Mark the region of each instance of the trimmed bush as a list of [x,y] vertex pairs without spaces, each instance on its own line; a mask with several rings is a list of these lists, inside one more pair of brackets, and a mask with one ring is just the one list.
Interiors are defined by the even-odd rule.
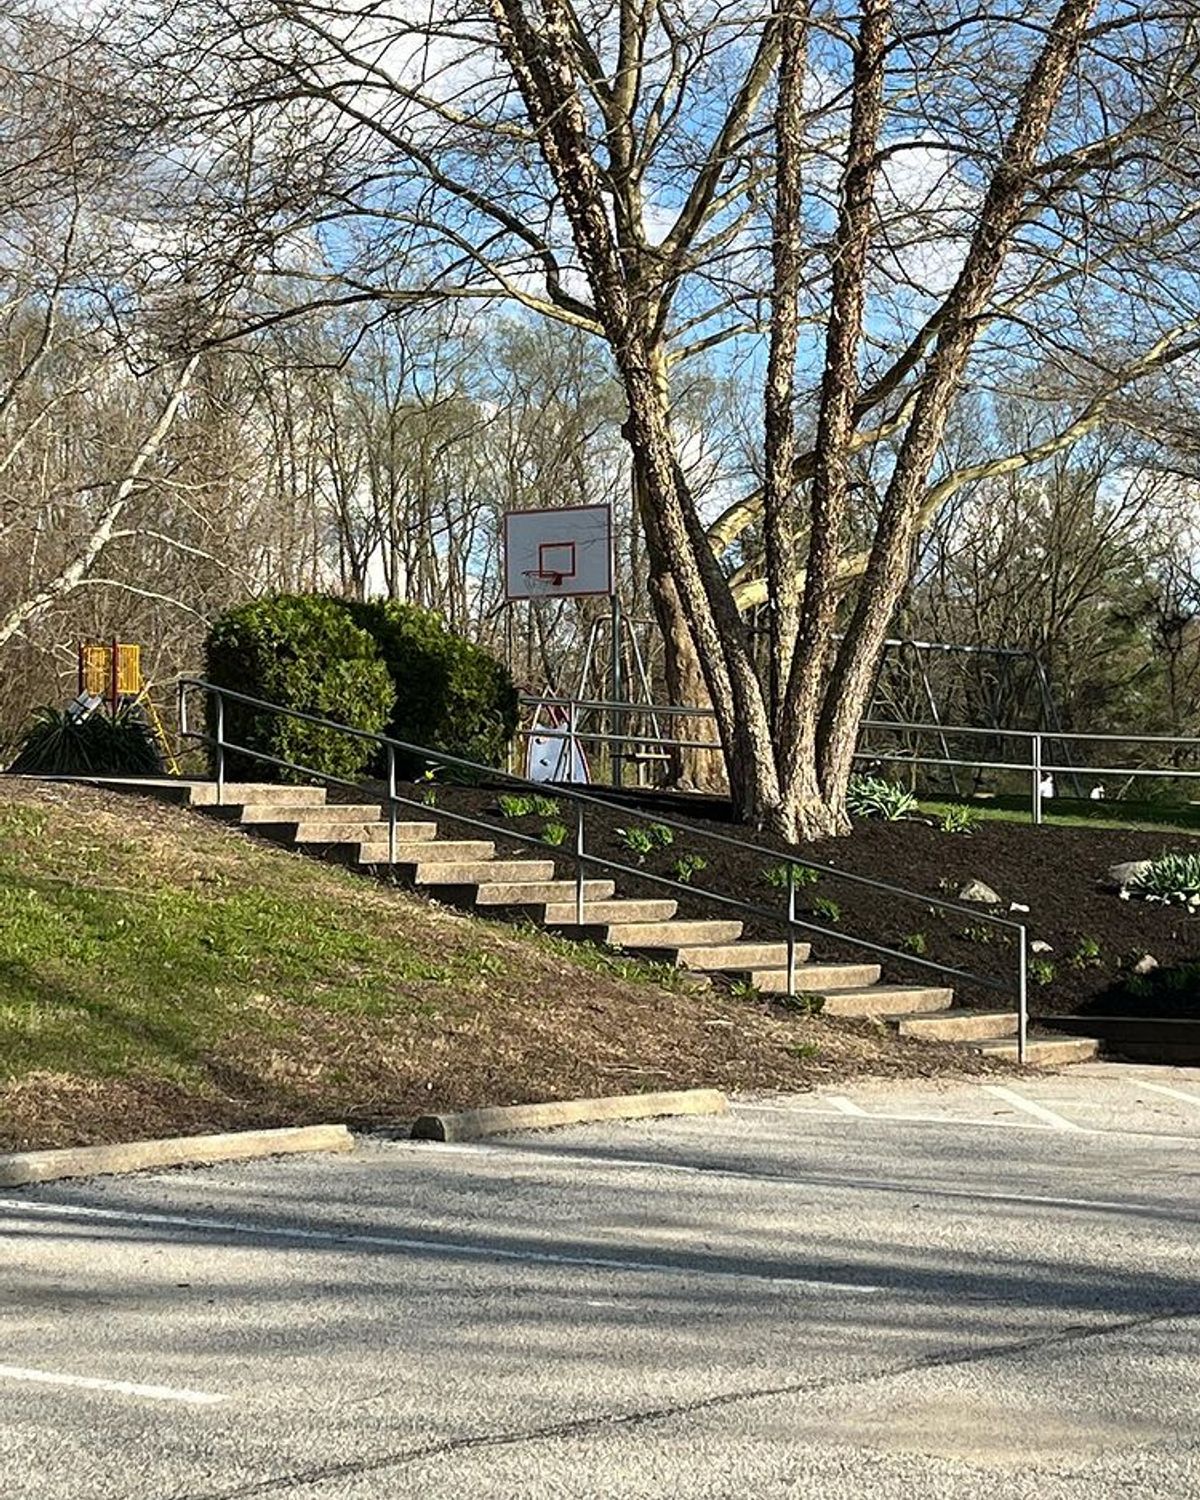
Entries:
[[[223,614],[211,629],[206,646],[206,674],[215,685],[373,733],[385,730],[395,693],[388,670],[371,635],[357,626],[340,601],[318,595],[276,595],[241,604]],[[353,779],[364,773],[375,753],[371,744],[332,730],[226,700],[225,739],[252,750],[304,766],[323,775]],[[306,777],[243,754],[227,751],[226,774],[234,780],[303,781]],[[215,733],[215,701],[210,697],[208,708],[209,734]]]
[[[341,602],[352,622],[373,637],[391,674],[394,687],[394,709],[385,733],[399,740],[490,766],[501,766],[517,723],[518,696],[509,671],[486,651],[448,630],[437,613],[395,601]],[[419,757],[397,757],[397,765],[401,775],[416,775],[424,764]]]
[[162,756],[150,725],[136,707],[124,706],[115,715],[101,710],[81,720],[69,711],[46,707],[38,710],[26,732],[21,750],[8,769],[13,774],[40,775],[84,775],[151,776],[163,774]]

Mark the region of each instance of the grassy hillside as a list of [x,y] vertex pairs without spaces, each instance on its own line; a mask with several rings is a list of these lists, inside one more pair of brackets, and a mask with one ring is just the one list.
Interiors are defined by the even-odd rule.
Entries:
[[201,816],[142,799],[82,787],[0,781],[0,1149],[321,1119],[398,1123],[426,1109],[704,1084],[743,1088],[796,1088],[853,1071],[936,1071],[968,1065],[952,1051],[897,1043],[876,1030],[792,1017],[758,1003],[687,992],[654,970],[598,953],[581,964],[574,950],[549,938],[458,915],[419,898],[263,844]]

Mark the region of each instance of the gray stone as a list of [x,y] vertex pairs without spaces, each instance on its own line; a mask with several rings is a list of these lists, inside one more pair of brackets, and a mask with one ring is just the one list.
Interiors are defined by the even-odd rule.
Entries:
[[1151,866],[1152,860],[1134,860],[1117,863],[1111,866],[1108,871],[1104,883],[1111,888],[1123,889],[1129,886],[1133,879]]
[[981,904],[996,905],[1000,903],[1001,898],[989,885],[977,879],[971,879],[960,888],[957,896],[958,900]]
[[1049,953],[1053,952],[1052,945],[1041,939],[1032,941],[1030,948],[1033,953]]
[[1158,968],[1160,963],[1152,954],[1146,953],[1141,956],[1132,967],[1132,972],[1136,975],[1144,975]]

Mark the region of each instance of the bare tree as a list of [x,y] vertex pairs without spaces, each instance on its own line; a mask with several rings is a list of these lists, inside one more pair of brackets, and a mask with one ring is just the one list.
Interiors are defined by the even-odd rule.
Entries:
[[[342,270],[350,294],[413,307],[433,296],[463,303],[505,300],[603,339],[620,380],[653,594],[676,664],[694,661],[716,712],[734,796],[743,815],[792,835],[840,832],[856,736],[922,526],[963,483],[1043,462],[1102,422],[1122,420],[1121,398],[1134,381],[1153,383],[1194,349],[1196,19],[1182,10],[1143,6],[1112,15],[1087,0],[1011,15],[967,13],[944,1],[865,0],[861,6],[683,9],[664,3],[489,0],[435,8],[422,21],[388,2],[329,9],[297,0],[196,0],[177,39],[222,60],[226,105],[273,118],[302,108],[341,152],[330,210],[358,239]],[[688,361],[716,350],[729,367],[763,378],[763,485],[717,515],[689,477],[675,396]],[[1047,380],[1064,423],[1024,450],[981,453],[956,470],[946,465],[945,428],[963,390]],[[751,557],[721,556],[751,528],[761,544],[772,647],[762,670],[740,609],[758,590]]]

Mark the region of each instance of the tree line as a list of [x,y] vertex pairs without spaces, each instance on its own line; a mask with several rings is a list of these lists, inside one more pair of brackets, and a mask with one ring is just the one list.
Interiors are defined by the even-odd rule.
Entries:
[[[889,635],[902,628],[1039,649],[1074,721],[1116,714],[1189,728],[1194,711],[1193,536],[1197,227],[1197,23],[1187,7],[1074,1],[986,14],[940,0],[698,7],[630,0],[461,0],[422,12],[376,0],[332,9],[297,0],[157,0],[73,20],[24,0],[0,24],[8,130],[0,141],[0,673],[9,717],[66,675],[76,635],[140,635],[160,678],[187,664],[213,611],[248,592],[322,585],[437,604],[456,628],[500,645],[496,517],[505,506],[608,498],[616,505],[627,606],[653,616],[663,696],[713,707],[730,787],[743,817],[793,834],[842,830],[852,751]],[[567,606],[525,620],[521,647],[532,675],[559,670],[576,622]]]

